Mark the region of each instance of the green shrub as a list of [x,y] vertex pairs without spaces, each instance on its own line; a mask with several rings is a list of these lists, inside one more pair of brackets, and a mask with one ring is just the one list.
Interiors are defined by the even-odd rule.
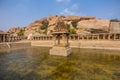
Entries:
[[46,34],[47,34],[47,29],[45,29],[43,33]]
[[71,29],[69,30],[70,34],[76,34],[76,30],[75,29]]
[[70,29],[70,25],[69,24],[65,24],[65,27],[68,31],[69,33]]
[[71,23],[74,28],[78,27],[77,26],[77,22],[78,24],[79,20],[76,20],[76,19],[71,22]]
[[40,22],[44,25],[40,26],[41,31],[42,30],[49,28],[48,27],[49,22],[47,20],[45,21]]
[[17,36],[24,36],[24,34],[25,30],[20,30],[17,34]]

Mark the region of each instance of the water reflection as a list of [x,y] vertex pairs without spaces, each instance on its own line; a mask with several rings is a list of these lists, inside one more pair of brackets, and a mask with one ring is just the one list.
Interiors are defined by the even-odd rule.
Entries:
[[120,78],[120,56],[114,54],[119,54],[120,52],[120,51],[115,51],[101,50],[83,49],[73,49],[73,54],[67,57],[54,56],[50,56],[49,53],[48,54],[50,48],[43,48],[37,47],[33,47],[31,48],[22,49],[12,50],[8,50],[1,52],[0,53],[0,80],[119,80]]

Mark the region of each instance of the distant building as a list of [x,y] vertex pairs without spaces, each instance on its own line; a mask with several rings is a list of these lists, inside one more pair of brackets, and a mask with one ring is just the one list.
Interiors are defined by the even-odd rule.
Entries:
[[109,32],[112,33],[120,33],[120,22],[110,22],[109,28]]

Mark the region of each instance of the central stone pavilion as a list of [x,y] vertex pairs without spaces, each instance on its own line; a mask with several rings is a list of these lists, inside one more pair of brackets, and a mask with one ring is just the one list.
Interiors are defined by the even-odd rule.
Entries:
[[69,39],[69,33],[67,29],[67,28],[62,20],[58,19],[56,26],[53,32],[52,33],[54,40],[54,46],[53,46],[51,50],[50,48],[50,55],[54,55],[63,56],[69,56],[67,55],[71,54],[71,48],[69,46],[69,41],[68,43]]

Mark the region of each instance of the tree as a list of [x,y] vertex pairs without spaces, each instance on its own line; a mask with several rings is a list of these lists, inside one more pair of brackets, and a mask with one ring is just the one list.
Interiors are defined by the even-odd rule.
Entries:
[[69,31],[70,29],[70,25],[69,24],[65,24],[66,29]]
[[43,33],[46,34],[47,34],[47,29],[45,29]]
[[69,24],[65,24],[66,29],[67,29],[70,34],[76,34],[76,31],[77,27],[76,29],[72,28],[71,29]]
[[42,30],[49,28],[48,27],[49,22],[46,20],[41,22],[42,24],[43,25],[39,28]]
[[26,31],[21,29],[17,34],[19,36],[24,36],[24,32]]
[[74,28],[78,27],[77,26],[77,22],[78,24],[79,20],[76,20],[76,19],[71,22],[71,23]]

